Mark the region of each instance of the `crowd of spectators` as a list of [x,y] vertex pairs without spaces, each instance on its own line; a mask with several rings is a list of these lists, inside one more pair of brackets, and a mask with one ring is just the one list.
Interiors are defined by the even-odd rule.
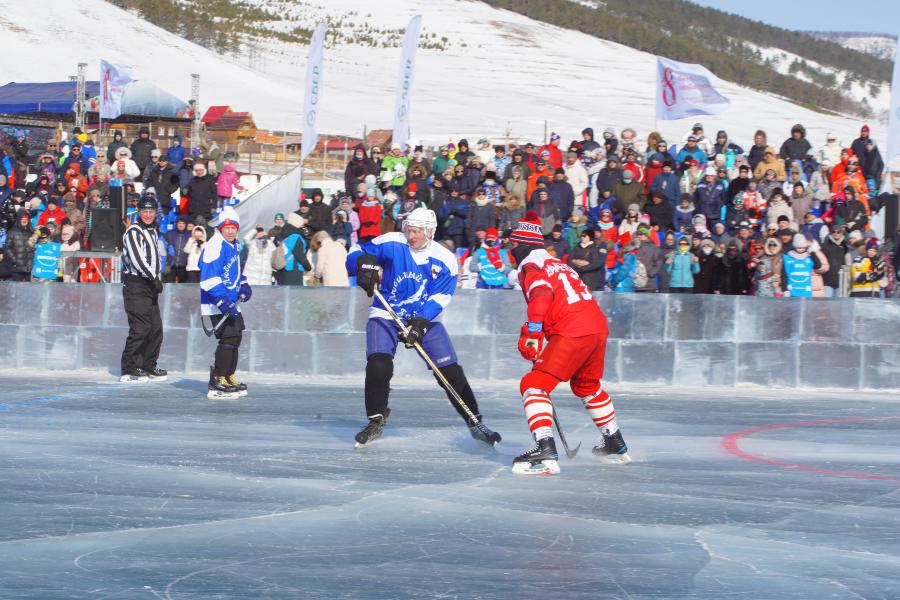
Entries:
[[[699,122],[682,139],[666,141],[657,131],[640,140],[634,129],[605,129],[597,140],[591,127],[567,145],[553,132],[546,144],[494,144],[482,137],[472,148],[466,139],[446,144],[428,156],[421,145],[410,149],[357,146],[345,168],[343,191],[326,200],[320,190],[302,196],[296,212],[275,215],[274,225],[259,224],[242,241],[245,270],[255,285],[350,285],[343,263],[349,245],[400,229],[404,217],[419,206],[433,210],[439,219],[435,239],[458,254],[462,287],[515,288],[515,265],[508,250],[510,231],[522,217],[540,222],[549,251],[570,264],[593,290],[775,296],[890,296],[894,291],[896,257],[893,241],[876,238],[869,221],[887,199],[879,191],[885,166],[867,125],[855,140],[845,146],[832,133],[816,148],[797,123],[780,145],[771,144],[765,131],[757,131],[751,144],[732,139],[723,129],[708,137]],[[98,152],[89,136],[76,129],[68,140],[49,144],[29,167],[38,176],[25,183],[27,140],[21,135],[5,147],[0,178],[0,278],[75,281],[78,272],[41,247],[50,244],[62,258],[89,244],[92,210],[124,202],[129,219],[141,194],[158,198],[169,282],[197,282],[197,259],[208,234],[207,222],[240,188],[235,167],[212,141],[189,151],[176,135],[162,152],[144,129],[129,146],[118,131],[104,151]],[[842,270],[849,283],[841,290]]]

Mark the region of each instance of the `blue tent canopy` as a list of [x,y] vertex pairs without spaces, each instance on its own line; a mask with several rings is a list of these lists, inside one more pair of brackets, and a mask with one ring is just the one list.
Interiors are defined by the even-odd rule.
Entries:
[[[43,83],[11,83],[0,87],[0,114],[56,113],[61,114],[72,113],[74,108],[76,83],[72,81]],[[162,117],[182,117],[188,109],[187,103],[147,82],[136,81],[126,86],[122,106],[124,115],[136,115]],[[98,81],[86,81],[86,91],[89,98],[94,98],[100,94],[100,86]]]

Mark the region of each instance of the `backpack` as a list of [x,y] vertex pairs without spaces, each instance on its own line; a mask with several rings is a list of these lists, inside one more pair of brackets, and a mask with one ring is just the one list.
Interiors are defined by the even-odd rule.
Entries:
[[645,266],[637,256],[635,256],[636,264],[634,269],[631,274],[634,286],[637,288],[642,288],[647,286],[649,279],[647,270]]

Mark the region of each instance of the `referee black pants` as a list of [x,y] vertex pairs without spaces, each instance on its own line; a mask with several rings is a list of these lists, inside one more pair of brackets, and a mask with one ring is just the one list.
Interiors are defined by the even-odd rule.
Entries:
[[163,328],[159,309],[158,296],[153,282],[134,275],[124,274],[122,278],[123,282],[123,298],[129,326],[129,332],[121,358],[121,368],[123,375],[139,368],[149,371],[156,367],[163,338]]

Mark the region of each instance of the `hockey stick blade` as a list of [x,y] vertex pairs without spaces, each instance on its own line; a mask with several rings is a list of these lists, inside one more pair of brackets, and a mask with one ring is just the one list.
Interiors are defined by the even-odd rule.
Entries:
[[581,441],[574,449],[570,449],[570,448],[563,432],[556,414],[555,409],[553,412],[553,421],[556,427],[562,444],[568,458],[571,459],[575,457],[580,449],[581,445]]

